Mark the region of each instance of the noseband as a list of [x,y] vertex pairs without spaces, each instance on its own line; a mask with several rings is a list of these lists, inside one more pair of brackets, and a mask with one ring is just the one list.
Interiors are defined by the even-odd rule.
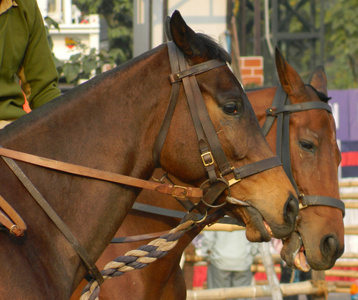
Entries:
[[276,150],[277,155],[281,160],[285,171],[296,191],[302,203],[300,203],[299,208],[302,209],[312,206],[328,206],[340,209],[345,216],[345,205],[341,200],[330,197],[318,195],[305,195],[299,192],[299,190],[292,173],[290,156],[289,135],[289,122],[291,113],[299,112],[314,109],[323,109],[330,113],[332,113],[331,107],[327,103],[321,102],[305,102],[297,104],[290,104],[288,97],[280,85],[277,90],[271,107],[266,110],[267,116],[266,120],[262,128],[263,133],[266,136],[271,128],[276,118],[277,118],[277,127]]
[[[218,137],[209,115],[198,84],[195,76],[218,67],[225,66],[227,63],[214,59],[189,67],[185,58],[181,51],[177,48],[173,41],[167,42],[170,63],[172,73],[169,77],[172,87],[171,96],[166,114],[157,137],[153,154],[157,167],[159,167],[160,154],[166,138],[177,101],[181,82],[183,86],[196,133],[201,159],[208,178],[202,187],[208,186],[207,191],[199,203],[194,204],[187,199],[180,201],[183,206],[190,212],[195,208],[201,213],[205,212],[210,207],[220,207],[221,205],[214,206],[213,204],[226,188],[230,192],[230,187],[245,178],[250,176],[281,165],[281,163],[277,157],[273,157],[237,168],[231,166],[222,148]],[[235,204],[250,206],[245,202],[235,199]],[[223,177],[232,174],[231,179],[226,179]],[[234,198],[230,197],[228,202],[232,203]]]

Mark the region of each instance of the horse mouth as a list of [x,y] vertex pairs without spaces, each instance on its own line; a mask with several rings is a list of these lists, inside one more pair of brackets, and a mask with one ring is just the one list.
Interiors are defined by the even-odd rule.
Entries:
[[308,264],[306,256],[304,250],[305,252],[304,246],[302,245],[299,250],[294,259],[294,267],[304,272],[308,272],[310,269],[310,265]]
[[270,238],[274,237],[273,233],[271,228],[265,220],[263,218],[263,223],[266,230],[270,237]]
[[305,249],[302,239],[298,232],[294,232],[290,237],[283,241],[283,247],[281,251],[281,256],[284,261],[286,261],[287,265],[291,267],[299,270],[304,272],[308,272],[311,268],[307,260]]
[[234,218],[241,220],[245,223],[247,239],[252,242],[269,242],[274,235],[272,230],[268,223],[264,219],[258,210],[253,207],[248,207],[237,209],[237,206],[233,205],[230,205],[230,209],[228,209],[228,214],[234,216]]
[[[272,229],[264,218],[260,213],[259,211],[254,208],[245,208],[249,211],[250,219],[254,222],[249,222],[246,226],[247,236],[250,241],[249,237],[253,234],[255,236],[257,236],[255,241],[254,239],[252,242],[261,241],[269,242],[274,236]],[[254,234],[251,232],[255,231],[259,234]]]

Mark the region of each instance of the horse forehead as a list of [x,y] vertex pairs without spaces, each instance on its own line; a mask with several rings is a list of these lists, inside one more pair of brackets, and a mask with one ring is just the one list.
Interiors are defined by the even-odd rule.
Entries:
[[293,127],[300,131],[309,130],[314,135],[318,138],[322,135],[335,134],[335,122],[331,114],[327,111],[323,109],[312,109],[304,111],[291,114],[292,119],[292,123]]
[[204,85],[210,89],[215,89],[221,91],[228,91],[226,92],[233,91],[243,93],[244,89],[241,82],[237,80],[234,74],[228,66],[224,65],[211,70],[209,72],[205,72],[196,76],[198,83]]

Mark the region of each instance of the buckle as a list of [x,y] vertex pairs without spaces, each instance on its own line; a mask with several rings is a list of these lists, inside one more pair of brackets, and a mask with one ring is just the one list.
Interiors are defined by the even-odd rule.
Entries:
[[229,182],[228,180],[229,186],[231,186],[241,181],[241,179],[232,178],[231,180],[230,178]]
[[308,207],[308,205],[304,205],[301,203],[299,203],[299,210],[300,210],[304,209]]
[[[230,168],[232,173],[234,174],[234,178],[230,178],[232,179],[227,180],[224,178],[224,174],[220,173],[220,178],[222,178],[227,181],[229,187],[230,187],[235,184],[241,181],[243,179],[241,178],[237,178],[237,174],[235,173],[235,169],[236,168],[232,167]],[[226,175],[229,174],[228,172]]]
[[[177,198],[184,199],[186,198],[187,194],[187,189],[188,191],[187,187],[175,185],[174,184],[173,189],[172,196]],[[182,191],[178,193],[176,193],[176,192],[178,189]]]
[[170,75],[169,74],[169,79],[171,83],[171,84],[181,81],[180,73],[175,73]]
[[[210,166],[214,164],[214,159],[211,152],[209,151],[206,152],[202,154],[201,153],[201,158],[203,163],[205,167]],[[204,156],[205,156],[208,155],[210,156],[210,160],[208,163],[206,160]]]

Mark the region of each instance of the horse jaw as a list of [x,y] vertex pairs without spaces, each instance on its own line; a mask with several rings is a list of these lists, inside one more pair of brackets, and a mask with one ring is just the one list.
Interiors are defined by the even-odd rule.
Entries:
[[308,262],[305,254],[305,250],[300,234],[297,232],[293,232],[290,237],[283,241],[283,247],[280,254],[282,259],[286,262],[289,267],[294,268],[300,270],[304,272],[308,272],[310,270],[310,266]]

